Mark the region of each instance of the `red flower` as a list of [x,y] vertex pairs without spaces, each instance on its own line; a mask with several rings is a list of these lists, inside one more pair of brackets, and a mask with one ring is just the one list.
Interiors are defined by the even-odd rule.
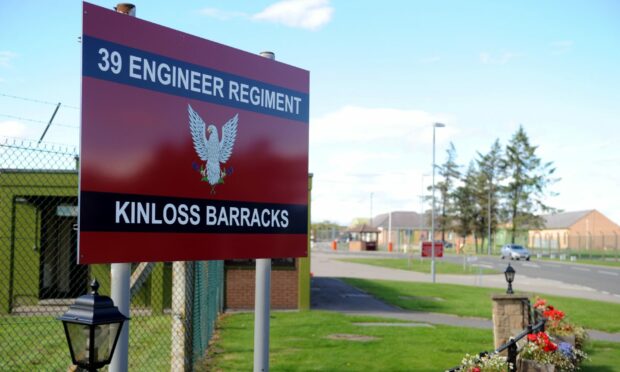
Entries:
[[534,343],[541,348],[546,352],[552,352],[557,349],[557,345],[550,340],[548,335],[544,332],[539,332],[535,334],[528,334],[528,340]]
[[543,312],[543,316],[548,319],[551,320],[556,320],[558,321],[563,319],[565,315],[565,313],[559,310],[557,310],[553,309],[550,305],[550,309]]
[[546,300],[542,298],[537,298],[537,300],[534,305],[534,308],[544,308],[546,305]]
[[547,352],[552,352],[556,350],[557,350],[557,345],[554,343],[550,341],[549,341],[547,342],[546,342],[543,348],[544,351]]
[[481,369],[479,367],[475,367],[470,371],[473,372],[481,372]]

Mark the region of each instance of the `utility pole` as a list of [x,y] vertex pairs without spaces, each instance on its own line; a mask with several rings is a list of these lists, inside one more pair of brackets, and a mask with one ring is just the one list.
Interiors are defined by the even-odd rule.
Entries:
[[372,226],[373,214],[373,197],[374,193],[372,191],[370,194],[370,212],[369,227]]
[[491,231],[491,216],[492,186],[492,181],[489,177],[489,183],[488,204],[488,252],[489,257],[492,253]]
[[435,123],[433,126],[433,137],[432,172],[432,204],[431,227],[431,268],[432,282],[435,283],[436,282],[435,261],[435,241],[434,237],[435,229],[435,167],[436,169],[435,160],[435,129],[445,127],[445,125],[441,123]]

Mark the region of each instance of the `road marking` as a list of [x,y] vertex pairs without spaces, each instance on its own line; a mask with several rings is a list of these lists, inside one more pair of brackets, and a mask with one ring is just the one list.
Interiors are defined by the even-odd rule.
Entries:
[[557,268],[561,267],[561,265],[555,264],[546,264],[547,266]]
[[608,275],[619,276],[620,274],[616,273],[618,272],[614,272],[604,271],[600,270],[599,273]]
[[570,268],[574,270],[585,271],[592,271],[588,268],[576,267],[572,267]]
[[535,264],[531,263],[523,263],[522,266],[530,267],[535,268],[540,268],[540,265]]

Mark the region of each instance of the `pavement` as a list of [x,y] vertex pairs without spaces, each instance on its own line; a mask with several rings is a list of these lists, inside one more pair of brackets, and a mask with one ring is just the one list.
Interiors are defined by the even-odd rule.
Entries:
[[[387,304],[360,290],[345,283],[337,278],[355,278],[421,282],[431,282],[432,278],[427,274],[395,269],[338,261],[339,258],[348,257],[346,253],[313,250],[311,256],[311,269],[313,276],[311,287],[311,308],[317,310],[334,311],[350,315],[364,315],[402,320],[429,325],[437,324],[484,329],[492,329],[492,321],[487,319],[457,316],[445,314],[407,311]],[[588,288],[560,283],[555,281],[538,279],[533,283],[528,283],[529,278],[521,278],[517,285],[528,285],[539,293],[576,297],[590,299],[603,300],[599,293]],[[482,276],[472,275],[436,275],[436,282],[443,283],[475,285],[505,289],[506,284],[503,275],[486,275]],[[605,341],[620,342],[620,333],[609,333],[592,330],[588,330],[591,339]],[[611,295],[607,300],[611,302],[619,302]]]

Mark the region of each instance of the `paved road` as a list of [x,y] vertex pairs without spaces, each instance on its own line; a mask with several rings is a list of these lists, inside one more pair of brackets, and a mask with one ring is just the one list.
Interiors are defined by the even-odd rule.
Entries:
[[[605,294],[609,294],[620,297],[620,268],[590,265],[576,263],[562,262],[553,262],[538,260],[533,256],[530,261],[517,261],[503,260],[499,257],[479,256],[474,264],[485,267],[503,271],[509,261],[517,272],[530,278],[536,278],[556,280],[565,283],[588,287]],[[449,255],[444,258],[446,261],[458,263],[462,263],[463,257]]]
[[[565,264],[556,263],[511,261],[518,272],[513,286],[517,291],[532,292],[547,294],[582,298],[620,303],[619,285],[620,277],[602,273],[597,270],[616,273],[619,269],[586,265]],[[341,262],[337,258],[356,257],[368,257],[399,256],[395,253],[379,252],[352,252],[340,251],[336,252],[316,246],[312,252],[312,265],[311,270],[315,276],[364,278],[424,282],[432,282],[430,274],[384,268],[366,265]],[[503,274],[495,275],[437,275],[436,280],[441,283],[462,284],[498,288],[506,288],[506,284]],[[501,271],[505,269],[507,262],[499,259],[480,257],[476,263],[493,267]],[[608,279],[594,282],[585,274],[597,275]],[[447,259],[462,263],[462,257],[455,256]],[[549,265],[557,265],[561,267],[548,267]]]

